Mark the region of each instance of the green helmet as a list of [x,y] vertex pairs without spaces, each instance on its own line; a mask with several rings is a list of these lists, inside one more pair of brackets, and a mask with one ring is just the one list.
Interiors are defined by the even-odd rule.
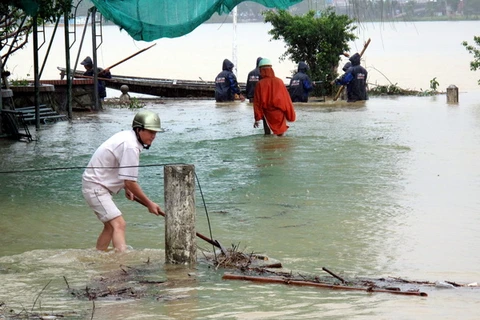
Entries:
[[146,110],[142,110],[136,114],[133,120],[132,127],[133,128],[138,128],[145,129],[158,132],[162,132],[164,131],[161,127],[160,116],[159,118],[158,114],[152,111]]
[[271,59],[266,58],[262,58],[264,59],[261,59],[258,65],[259,68],[267,66],[272,66],[272,64],[270,60]]

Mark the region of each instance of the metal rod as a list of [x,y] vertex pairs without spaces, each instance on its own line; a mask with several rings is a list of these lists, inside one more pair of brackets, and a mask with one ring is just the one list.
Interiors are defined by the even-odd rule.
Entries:
[[90,16],[90,11],[88,11],[87,14],[86,20],[85,22],[83,31],[79,46],[79,47],[76,59],[73,69],[72,76],[75,76],[76,68],[79,62],[79,59],[82,47],[83,47],[83,43],[88,25],[88,23]]
[[39,86],[40,86],[38,69],[39,65],[38,52],[38,25],[37,21],[38,17],[36,14],[33,18],[33,31],[34,43],[33,47],[34,53],[33,51],[34,61],[34,93],[35,115],[35,124],[37,131],[40,127],[40,123],[39,100]]
[[41,78],[49,53],[52,45],[53,43],[60,19],[60,16],[58,16],[56,20],[56,21],[52,35],[46,52],[45,55],[44,62],[43,60],[42,66],[39,73],[39,78]]
[[69,36],[68,13],[64,11],[64,20],[65,22],[64,27],[65,47],[66,69],[67,99],[66,101],[67,115],[70,121],[73,117],[72,112],[72,82],[70,62],[70,48],[69,41],[70,37]]
[[93,52],[92,56],[93,60],[93,65],[94,87],[94,107],[93,109],[97,111],[101,109],[100,104],[99,92],[98,87],[97,61],[97,54],[96,33],[96,12],[97,12],[95,7],[92,7],[92,23],[91,21],[92,27],[92,48]]

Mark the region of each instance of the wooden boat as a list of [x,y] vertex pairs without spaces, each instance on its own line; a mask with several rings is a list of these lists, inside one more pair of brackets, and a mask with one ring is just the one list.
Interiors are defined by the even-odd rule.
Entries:
[[119,90],[123,84],[129,86],[129,92],[144,94],[162,97],[175,98],[215,98],[215,82],[211,81],[189,80],[170,79],[158,78],[149,78],[128,76],[112,75],[112,81],[106,81],[106,87]]
[[[127,85],[130,92],[155,96],[173,98],[214,98],[215,94],[215,81],[191,80],[172,79],[160,78],[152,78],[128,76],[118,75],[112,74],[112,78],[108,79],[100,78],[106,82],[106,87],[113,89],[120,90],[122,85]],[[76,71],[75,76],[78,77],[84,77],[82,71]],[[65,68],[57,67],[61,72],[62,78],[66,72]],[[241,90],[245,90],[245,83],[239,83]]]

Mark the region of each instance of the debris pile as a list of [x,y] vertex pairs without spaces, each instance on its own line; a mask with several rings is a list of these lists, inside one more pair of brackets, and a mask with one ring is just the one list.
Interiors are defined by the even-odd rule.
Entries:
[[300,286],[307,286],[338,290],[344,290],[387,293],[401,295],[410,295],[414,296],[427,297],[427,293],[420,290],[427,288],[456,288],[461,287],[478,288],[478,283],[462,284],[449,281],[438,281],[434,282],[422,281],[411,281],[395,277],[380,278],[376,279],[366,278],[356,278],[347,280],[323,266],[322,270],[329,274],[320,276],[284,270],[280,262],[271,262],[269,258],[265,256],[252,253],[248,254],[237,251],[238,247],[232,247],[232,249],[218,253],[213,260],[211,256],[204,256],[217,268],[235,270],[235,272],[225,272],[222,279],[227,280],[240,280],[267,283],[273,283]]
[[[306,286],[336,290],[363,291],[369,293],[375,292],[425,297],[429,296],[424,290],[429,288],[446,289],[460,288],[473,289],[480,288],[478,283],[461,284],[449,281],[438,281],[434,282],[422,281],[411,281],[396,277],[389,277],[376,279],[359,277],[346,279],[326,268],[321,268],[326,274],[318,275],[296,272],[284,269],[281,263],[261,254],[251,253],[247,254],[238,250],[238,246],[233,246],[229,249],[223,248],[217,252],[202,251],[204,259],[199,259],[199,264],[203,263],[216,270],[220,269],[229,270],[223,274],[222,280],[239,280],[300,286]],[[188,278],[177,280],[159,278],[158,271],[161,266],[157,264],[153,264],[149,260],[140,265],[135,267],[120,265],[119,269],[93,278],[91,283],[83,288],[71,288],[64,276],[67,293],[79,299],[93,301],[92,318],[95,311],[95,301],[102,300],[112,301],[149,298],[154,298],[158,301],[168,301],[186,298],[186,296],[166,294],[166,289],[170,287],[189,286],[195,279],[194,274],[188,274]],[[85,314],[80,315],[74,312],[68,312],[64,314],[47,314],[33,311],[38,299],[49,284],[47,284],[38,295],[30,311],[24,309],[18,312],[8,307],[0,300],[0,319],[83,319]]]
[[253,252],[248,254],[238,250],[238,246],[231,245],[233,246],[228,249],[222,248],[221,252],[215,252],[212,254],[208,252],[202,251],[205,258],[205,261],[215,267],[215,269],[233,269],[242,271],[253,270],[260,271],[270,268],[282,268],[282,264],[277,261],[272,261],[268,256],[257,254]]

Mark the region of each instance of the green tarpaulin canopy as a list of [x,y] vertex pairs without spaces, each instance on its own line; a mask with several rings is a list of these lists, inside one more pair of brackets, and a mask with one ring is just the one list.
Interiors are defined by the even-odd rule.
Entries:
[[[185,35],[210,18],[214,13],[223,14],[228,13],[239,4],[247,0],[92,0],[99,12],[106,18],[127,31],[133,39],[137,40],[150,41],[165,37],[171,38]],[[285,9],[303,0],[249,0],[269,8]]]

